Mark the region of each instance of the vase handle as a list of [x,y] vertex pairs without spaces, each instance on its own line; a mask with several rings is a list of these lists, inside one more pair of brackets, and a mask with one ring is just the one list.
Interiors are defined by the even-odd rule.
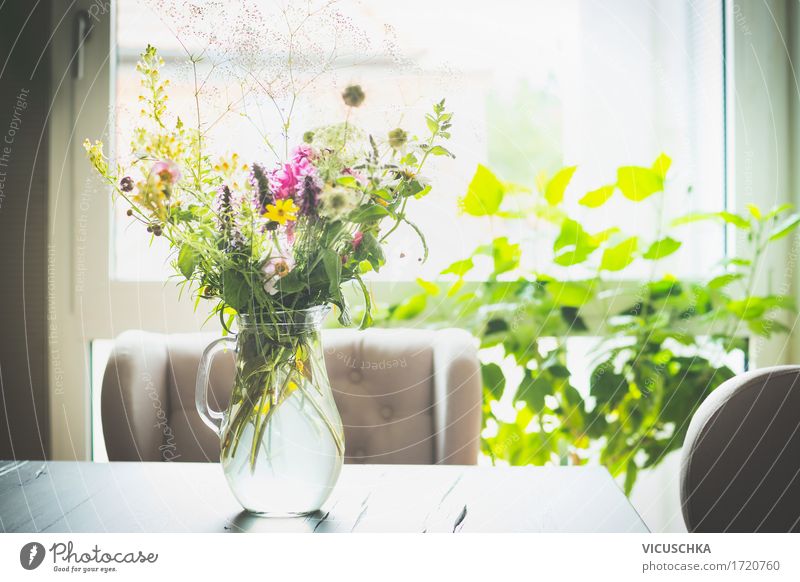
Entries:
[[229,336],[225,336],[218,339],[209,344],[204,350],[199,363],[195,395],[195,402],[197,410],[204,423],[207,425],[219,435],[222,421],[224,415],[222,412],[211,409],[208,405],[208,382],[211,365],[215,355],[219,350],[225,349],[224,342],[230,342],[234,344],[233,350],[236,350],[235,343],[237,338]]

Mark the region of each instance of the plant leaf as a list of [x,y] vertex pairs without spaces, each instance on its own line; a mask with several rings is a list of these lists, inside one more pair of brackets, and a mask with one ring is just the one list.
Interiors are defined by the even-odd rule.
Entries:
[[561,169],[547,182],[544,193],[544,197],[550,205],[558,205],[563,199],[565,191],[577,167],[575,166],[569,166]]
[[494,275],[496,275],[510,271],[518,267],[521,256],[521,249],[519,244],[510,244],[507,237],[501,237],[496,239],[492,243],[492,255],[494,263]]
[[770,233],[769,240],[772,241],[778,240],[790,234],[800,223],[800,214],[793,213],[775,226]]
[[178,255],[177,264],[180,272],[186,279],[190,279],[199,261],[199,258],[197,254],[189,245],[184,244],[181,248]]
[[472,258],[467,258],[453,263],[445,269],[441,271],[441,274],[454,274],[461,278],[468,272],[474,268],[474,263]]
[[421,293],[412,296],[395,308],[391,315],[392,319],[399,320],[409,320],[414,318],[423,312],[427,305],[427,294]]
[[424,280],[420,278],[417,278],[416,281],[419,286],[429,295],[433,295],[434,296],[439,294],[440,290],[438,286],[434,283]]
[[618,169],[617,176],[617,185],[624,196],[633,201],[641,201],[649,197],[654,194],[663,190],[664,180],[661,175],[652,169],[636,166],[623,166]]
[[250,297],[250,289],[243,275],[238,271],[234,269],[228,269],[223,274],[223,287],[222,292],[223,298],[226,304],[238,312],[247,307]]
[[635,257],[634,254],[638,245],[638,237],[631,237],[612,247],[606,248],[603,253],[600,268],[601,270],[618,271],[623,269],[633,262]]
[[541,413],[545,407],[545,397],[554,391],[548,383],[541,375],[534,377],[531,370],[526,369],[515,395],[515,400],[525,402],[528,407],[534,412]]
[[725,287],[734,282],[743,278],[743,275],[739,273],[727,273],[722,275],[715,277],[708,282],[707,286],[712,289],[720,289]]
[[486,216],[496,214],[502,202],[505,192],[504,184],[486,167],[479,164],[469,185],[467,194],[459,201],[463,211],[473,216]]
[[586,260],[590,254],[598,248],[599,244],[592,236],[587,233],[579,223],[571,219],[566,219],[562,222],[560,232],[554,243],[553,249],[555,253],[554,262],[562,266],[568,266],[580,263]]
[[682,243],[670,237],[666,237],[658,241],[653,242],[643,256],[644,259],[651,260],[658,260],[674,253],[681,247]]
[[587,303],[594,295],[594,290],[593,286],[586,283],[566,281],[567,282],[555,281],[549,281],[546,285],[546,290],[556,304],[563,306],[576,308],[581,307]]
[[606,185],[587,193],[584,197],[579,200],[579,204],[587,207],[594,208],[602,206],[612,195],[617,186],[613,185]]
[[666,176],[671,166],[672,159],[664,153],[661,153],[655,161],[651,169],[661,178],[662,182],[666,179]]
[[495,363],[481,363],[481,374],[484,386],[496,400],[501,400],[506,384],[506,379],[501,368]]

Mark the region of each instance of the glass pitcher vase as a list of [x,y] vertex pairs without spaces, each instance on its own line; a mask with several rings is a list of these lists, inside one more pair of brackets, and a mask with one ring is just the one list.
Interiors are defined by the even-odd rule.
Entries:
[[[226,336],[215,341],[206,348],[200,361],[196,389],[196,406],[205,423],[220,435],[220,461],[229,486],[240,504],[254,514],[283,516],[305,514],[318,510],[330,495],[339,477],[344,457],[344,437],[341,419],[335,404],[325,365],[320,336],[322,323],[330,308],[321,306],[303,310],[272,313],[258,319],[243,315],[238,317],[238,332],[235,337]],[[236,372],[230,403],[224,413],[209,408],[207,399],[209,370],[215,354],[226,347],[235,351]]]

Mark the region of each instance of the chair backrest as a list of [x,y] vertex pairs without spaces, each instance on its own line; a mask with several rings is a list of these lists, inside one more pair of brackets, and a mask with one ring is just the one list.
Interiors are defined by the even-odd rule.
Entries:
[[800,366],[780,366],[752,371],[730,379],[717,388],[701,405],[691,421],[682,451],[681,500],[684,519],[688,530],[699,532],[784,532],[800,530]]
[[[482,384],[474,339],[463,330],[368,330],[363,332],[348,330],[324,330],[323,339],[326,365],[345,429],[346,462],[428,464],[474,464],[478,457]],[[158,334],[131,330],[118,336],[103,378],[102,423],[110,460],[218,461],[219,443],[217,436],[203,424],[195,409],[194,394],[198,363],[203,350],[216,336],[209,334]],[[218,353],[211,370],[209,397],[211,406],[224,411],[230,396],[234,371],[232,352]]]

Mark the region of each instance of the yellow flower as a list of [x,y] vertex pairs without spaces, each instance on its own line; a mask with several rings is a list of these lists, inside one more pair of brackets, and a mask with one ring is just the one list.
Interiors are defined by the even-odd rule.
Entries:
[[270,220],[277,222],[281,225],[285,225],[289,221],[296,221],[299,210],[292,199],[281,199],[283,200],[278,200],[273,204],[267,205],[264,216]]

